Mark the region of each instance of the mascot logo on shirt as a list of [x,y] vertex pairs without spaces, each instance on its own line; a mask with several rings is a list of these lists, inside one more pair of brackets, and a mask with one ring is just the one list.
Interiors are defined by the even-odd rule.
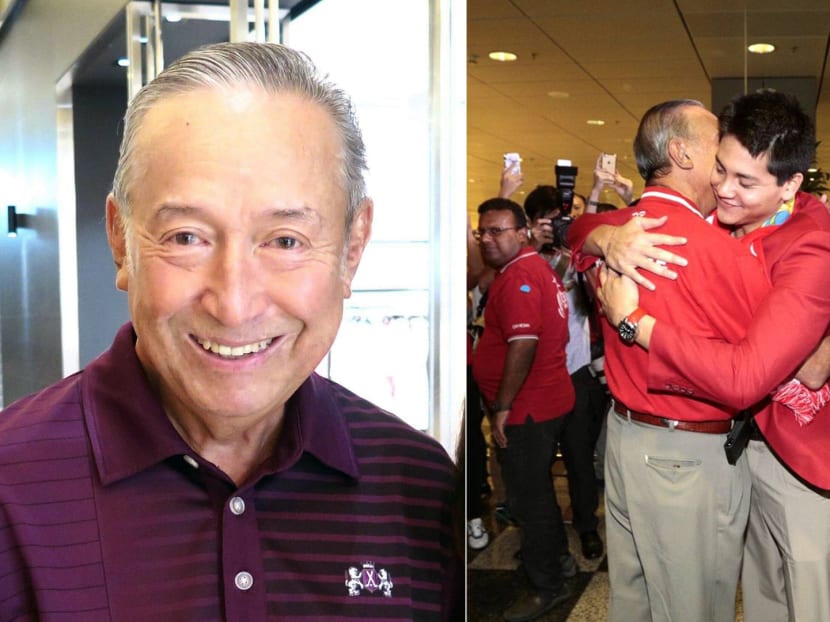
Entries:
[[349,596],[359,596],[364,590],[370,593],[378,591],[386,597],[391,597],[393,585],[390,574],[384,569],[375,569],[374,562],[364,562],[362,568],[354,567],[349,567],[345,575],[345,585],[347,588]]

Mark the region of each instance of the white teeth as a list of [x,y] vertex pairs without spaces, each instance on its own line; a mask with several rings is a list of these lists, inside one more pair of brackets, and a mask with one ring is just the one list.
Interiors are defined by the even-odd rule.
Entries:
[[258,352],[268,347],[274,339],[267,339],[262,341],[235,347],[219,344],[206,339],[197,339],[197,342],[206,350],[225,358],[236,358]]

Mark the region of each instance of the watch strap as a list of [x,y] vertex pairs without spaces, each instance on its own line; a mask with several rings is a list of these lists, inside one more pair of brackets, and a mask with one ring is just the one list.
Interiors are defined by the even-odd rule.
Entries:
[[647,314],[646,310],[641,307],[637,307],[636,309],[626,316],[625,320],[632,324],[638,324],[641,319]]

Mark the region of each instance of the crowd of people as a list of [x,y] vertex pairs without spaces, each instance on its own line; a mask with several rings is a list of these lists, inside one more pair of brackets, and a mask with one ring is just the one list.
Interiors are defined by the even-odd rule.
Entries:
[[[799,190],[816,151],[813,124],[793,96],[762,90],[733,100],[717,117],[696,100],[675,100],[654,105],[641,119],[633,151],[646,188],[638,198],[631,196],[631,183],[597,164],[590,198],[568,201],[562,187],[540,186],[526,195],[523,208],[507,198],[521,185],[521,172],[505,168],[499,197],[483,202],[468,250],[471,292],[487,298],[473,307],[476,341],[471,352],[471,383],[480,394],[481,413],[488,418],[510,514],[521,532],[520,565],[532,589],[519,595],[502,613],[506,621],[533,620],[568,599],[572,568],[560,509],[553,489],[551,467],[559,448],[567,471],[573,519],[586,558],[602,554],[603,542],[596,540],[596,480],[590,472],[596,460],[603,462],[606,542],[610,584],[609,621],[734,622],[739,584],[745,620],[770,622],[830,619],[830,481],[826,448],[830,433],[830,270],[830,212],[822,200]],[[470,547],[482,547],[481,499],[468,508]],[[591,344],[602,344],[609,400],[591,369]],[[612,185],[628,207],[598,209],[599,190]],[[480,468],[468,472],[468,496],[481,490],[470,477],[487,477]],[[482,432],[471,417],[469,436]]]

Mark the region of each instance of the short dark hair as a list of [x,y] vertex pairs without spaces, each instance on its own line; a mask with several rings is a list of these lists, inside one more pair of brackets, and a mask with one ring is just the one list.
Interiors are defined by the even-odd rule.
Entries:
[[524,210],[529,220],[534,221],[551,213],[562,208],[561,196],[557,188],[551,185],[537,185],[537,187],[526,196],[524,203]]
[[768,157],[767,170],[777,178],[778,185],[782,185],[796,173],[805,173],[815,158],[815,128],[810,118],[802,109],[797,99],[791,95],[766,89],[735,98],[727,105],[719,116],[719,129],[721,138],[727,135],[732,136],[755,158],[764,154]]
[[509,211],[513,212],[514,218],[514,225],[518,228],[527,227],[527,219],[524,211],[519,204],[509,199],[499,197],[487,200],[480,204],[477,211],[480,216],[491,211]]

